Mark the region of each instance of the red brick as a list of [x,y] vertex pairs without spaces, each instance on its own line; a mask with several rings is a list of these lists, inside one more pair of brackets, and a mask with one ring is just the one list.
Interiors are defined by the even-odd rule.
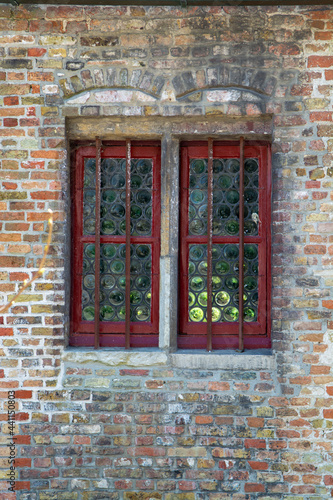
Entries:
[[314,67],[329,68],[327,67],[333,66],[333,56],[321,56],[315,55],[313,56],[309,56],[308,59],[308,66],[309,68]]
[[15,118],[4,118],[3,123],[4,126],[7,127],[16,127],[18,124],[18,120]]
[[333,309],[333,300],[323,300],[322,303],[323,307],[327,308],[328,309]]
[[331,419],[333,419],[333,409],[325,409],[324,408],[323,413],[324,418]]
[[245,444],[245,448],[251,448],[266,449],[266,441],[263,439],[245,439],[244,444]]
[[265,492],[265,487],[263,484],[257,483],[246,483],[244,487],[244,491],[247,493],[249,493],[254,492],[252,493],[259,492]]
[[42,57],[47,51],[46,49],[42,48],[35,47],[33,48],[28,48],[28,57]]
[[326,246],[324,245],[306,245],[304,248],[304,253],[307,254],[322,255],[326,254]]
[[269,466],[268,462],[264,462],[248,461],[249,465],[250,465],[251,469],[256,470],[267,470]]
[[3,101],[6,106],[14,106],[19,104],[19,97],[17,96],[6,96]]

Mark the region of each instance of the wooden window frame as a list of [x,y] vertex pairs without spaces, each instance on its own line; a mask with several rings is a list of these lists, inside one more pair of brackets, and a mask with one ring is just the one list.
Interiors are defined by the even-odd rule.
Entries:
[[[245,141],[244,148],[244,159],[254,157],[259,158],[259,213],[261,218],[258,236],[244,236],[244,243],[257,243],[259,252],[259,298],[258,321],[251,323],[242,322],[242,329],[243,345],[239,338],[239,321],[232,323],[212,323],[212,349],[245,349],[270,348],[271,302],[271,221],[271,178],[270,145],[263,141]],[[207,236],[189,236],[188,231],[188,213],[189,163],[191,158],[208,158],[209,152],[207,141],[192,141],[181,143],[180,226],[180,245],[179,252],[180,260],[179,285],[180,303],[178,348],[185,349],[204,349],[211,350],[207,345],[207,323],[192,323],[188,321],[188,249],[190,243],[207,243]],[[239,158],[241,154],[240,141],[217,141],[213,142],[214,158]],[[212,243],[239,243],[240,237],[222,236],[213,236]]]
[[[88,322],[81,319],[82,302],[82,275],[83,243],[95,243],[95,235],[83,236],[83,196],[84,158],[98,158],[98,147],[79,145],[74,152],[71,199],[72,215],[72,241],[71,270],[72,274],[71,287],[71,321],[69,342],[72,346],[101,347],[158,347],[159,319],[159,275],[161,210],[160,201],[161,181],[160,177],[161,167],[161,146],[159,141],[131,141],[131,158],[152,158],[154,171],[152,191],[153,195],[152,206],[152,231],[150,236],[130,236],[130,244],[151,244],[152,254],[151,322],[130,322],[130,345],[126,346],[125,331],[125,322],[99,322],[98,329],[99,340],[96,346],[94,321]],[[128,151],[126,147],[127,143],[123,141],[103,141],[100,153],[101,158],[127,158]],[[126,235],[116,236],[100,235],[100,243],[126,243]]]

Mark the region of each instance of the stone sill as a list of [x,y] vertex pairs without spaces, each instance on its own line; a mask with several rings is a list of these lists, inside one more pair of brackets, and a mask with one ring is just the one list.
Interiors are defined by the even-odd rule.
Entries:
[[209,352],[198,350],[180,350],[174,353],[166,353],[157,349],[145,349],[124,351],[124,349],[103,349],[99,350],[76,348],[67,348],[62,355],[62,361],[66,363],[85,364],[101,364],[109,366],[147,367],[166,366],[177,368],[198,369],[241,370],[275,370],[275,357],[270,349],[261,349],[248,351],[241,353],[230,350]]

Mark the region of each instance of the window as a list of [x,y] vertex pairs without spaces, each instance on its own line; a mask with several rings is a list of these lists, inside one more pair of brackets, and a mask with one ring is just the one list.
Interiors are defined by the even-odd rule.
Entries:
[[196,142],[183,142],[170,132],[160,133],[161,141],[97,141],[92,145],[77,142],[73,150],[72,174],[72,254],[71,321],[70,344],[74,346],[117,347],[159,347],[169,349],[239,349],[270,348],[270,200],[271,192],[270,147],[266,141],[223,141],[215,139]]
[[[160,242],[160,143],[117,142],[100,143],[98,139],[95,146],[80,146],[75,150],[72,198],[72,233],[73,241],[72,264],[71,345],[100,346],[125,346],[127,341],[134,347],[158,345],[159,260]],[[130,309],[130,319],[125,312]],[[125,210],[130,205],[130,211]]]
[[[184,143],[181,148],[181,181],[180,276],[180,334],[178,340],[178,348],[206,348],[210,327],[211,333],[211,345],[206,349],[238,348],[240,340],[246,348],[268,347],[270,254],[269,249],[270,205],[270,176],[267,145],[258,143],[227,143],[211,141],[211,168],[209,164],[209,149],[207,142]],[[244,171],[240,173],[240,159],[243,154]],[[242,197],[244,220],[240,219]],[[243,295],[243,304],[240,304],[240,295]],[[240,174],[243,178],[242,188]]]

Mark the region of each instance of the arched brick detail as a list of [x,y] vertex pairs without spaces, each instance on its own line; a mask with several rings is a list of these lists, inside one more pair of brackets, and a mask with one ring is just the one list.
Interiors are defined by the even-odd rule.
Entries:
[[59,84],[66,99],[84,91],[108,88],[116,88],[132,90],[140,90],[148,93],[157,98],[160,97],[165,81],[165,77],[161,75],[156,75],[150,71],[138,69],[130,70],[126,68],[113,68],[101,69],[83,70],[70,77],[60,79]]
[[255,92],[264,96],[271,96],[274,92],[277,80],[273,75],[266,71],[229,65],[219,65],[219,66],[202,69],[195,71],[186,71],[174,77],[172,81],[175,91],[177,99],[184,97],[191,93],[200,90],[233,87],[242,88],[249,91]]

